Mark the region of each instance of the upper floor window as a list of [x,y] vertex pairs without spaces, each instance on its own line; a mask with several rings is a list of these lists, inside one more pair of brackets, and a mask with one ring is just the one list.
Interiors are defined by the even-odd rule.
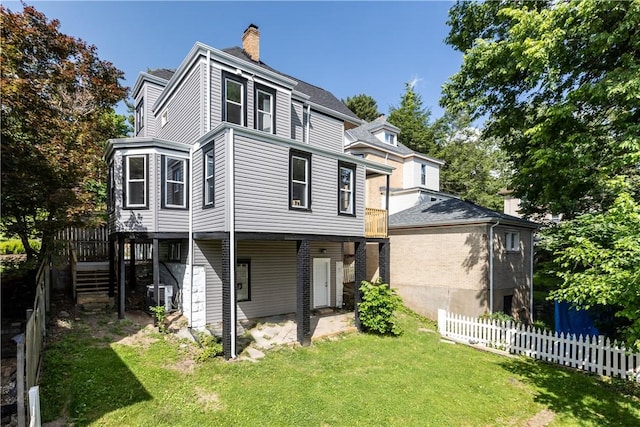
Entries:
[[213,148],[204,153],[204,206],[209,207],[214,205],[214,152]]
[[310,180],[311,162],[311,154],[292,150],[290,153],[290,208],[297,209],[310,209],[311,179]]
[[515,252],[519,251],[520,249],[520,241],[519,232],[506,232],[505,235],[505,247],[506,251]]
[[339,202],[339,213],[347,215],[355,215],[354,194],[355,171],[356,171],[355,165],[339,162],[339,190],[338,194]]
[[144,126],[144,99],[142,99],[138,104],[136,107],[135,112],[135,126],[136,134],[140,132],[140,130],[142,130]]
[[275,133],[275,91],[266,87],[256,85],[255,98],[255,128],[259,130],[271,133]]
[[165,109],[161,115],[161,124],[160,122],[161,127],[164,127],[168,122],[168,111],[166,110]]
[[108,211],[112,211],[115,207],[115,192],[114,169],[114,164],[112,161],[109,165],[108,171],[107,194],[107,207]]
[[148,193],[148,181],[147,155],[134,155],[124,157],[125,169],[124,202],[125,208],[146,208],[148,205],[147,191]]
[[427,168],[425,164],[421,164],[420,167],[420,184],[422,185],[426,185],[427,181]]
[[395,135],[391,133],[385,132],[384,136],[385,138],[385,143],[393,145],[395,145]]
[[223,73],[224,86],[223,91],[223,97],[224,101],[223,106],[223,121],[237,124],[242,126],[246,126],[246,83],[244,80],[227,73]]
[[187,159],[174,158],[167,156],[163,156],[163,185],[162,206],[170,208],[187,208],[186,197],[186,177]]

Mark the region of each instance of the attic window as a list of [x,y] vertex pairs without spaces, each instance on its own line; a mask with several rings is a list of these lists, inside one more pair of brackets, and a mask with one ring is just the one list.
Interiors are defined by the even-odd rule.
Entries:
[[395,140],[395,135],[391,133],[385,132],[384,136],[385,138],[385,143],[392,145],[396,145]]
[[520,239],[519,232],[506,232],[505,235],[505,247],[506,251],[511,252],[519,252],[520,250]]
[[161,127],[163,127],[167,124],[168,120],[168,112],[169,111],[165,110],[164,111],[161,115]]

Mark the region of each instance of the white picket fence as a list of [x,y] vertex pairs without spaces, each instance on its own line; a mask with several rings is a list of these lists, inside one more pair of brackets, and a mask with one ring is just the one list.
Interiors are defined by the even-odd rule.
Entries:
[[501,322],[496,320],[480,319],[454,314],[441,309],[438,312],[438,329],[441,335],[455,341],[482,345],[503,350],[513,354],[525,355],[529,357],[610,377],[618,377],[640,382],[640,353],[629,354],[623,345],[604,337],[566,335],[539,329],[513,322]]

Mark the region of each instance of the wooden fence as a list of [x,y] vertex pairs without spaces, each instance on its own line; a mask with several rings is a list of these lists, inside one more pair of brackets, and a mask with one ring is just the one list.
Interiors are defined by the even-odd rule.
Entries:
[[106,225],[91,228],[69,227],[58,232],[56,236],[56,240],[59,244],[57,250],[61,256],[66,259],[70,259],[70,250],[73,249],[79,262],[107,260],[109,255],[109,247],[108,230]]
[[546,331],[513,322],[502,322],[495,320],[473,318],[449,313],[444,310],[438,310],[438,328],[441,335],[456,341],[487,346],[501,349],[513,354],[520,354],[537,359],[602,375],[640,381],[640,353],[630,354],[623,345],[602,336],[579,336]]

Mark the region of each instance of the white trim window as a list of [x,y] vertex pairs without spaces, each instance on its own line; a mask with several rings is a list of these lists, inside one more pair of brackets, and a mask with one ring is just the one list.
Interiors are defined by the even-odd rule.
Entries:
[[229,78],[225,78],[225,121],[243,126],[245,125],[244,120],[245,113],[244,112],[244,85],[236,80]]
[[505,235],[505,247],[506,251],[511,252],[519,252],[520,250],[520,241],[519,232],[506,232]]
[[392,145],[396,145],[395,139],[395,135],[391,133],[387,132],[385,132],[384,135],[385,143]]
[[354,179],[355,171],[353,166],[341,165],[339,167],[339,214],[353,215],[355,214],[354,207]]
[[138,104],[136,107],[135,112],[135,124],[136,134],[140,132],[144,127],[144,97]]
[[205,180],[204,185],[205,189],[204,200],[204,206],[214,206],[214,190],[215,192],[214,183],[214,150],[212,149],[205,153]]
[[264,90],[258,89],[256,91],[256,129],[267,132],[273,133],[273,118],[274,98],[273,94]]
[[427,168],[425,164],[420,164],[420,184],[422,185],[426,185],[427,181]]
[[133,155],[125,157],[125,168],[126,172],[125,181],[125,208],[147,208],[147,178],[148,174],[147,165],[147,155]]
[[162,114],[161,113],[161,118],[160,123],[162,129],[168,122],[168,110],[164,110]]
[[163,199],[164,203],[164,207],[175,208],[186,208],[186,171],[187,163],[186,159],[174,158],[165,155],[164,160],[165,181],[164,184],[164,195]]
[[310,191],[310,155],[303,153],[291,153],[290,158],[290,208],[299,209],[310,209],[310,199],[309,195]]

